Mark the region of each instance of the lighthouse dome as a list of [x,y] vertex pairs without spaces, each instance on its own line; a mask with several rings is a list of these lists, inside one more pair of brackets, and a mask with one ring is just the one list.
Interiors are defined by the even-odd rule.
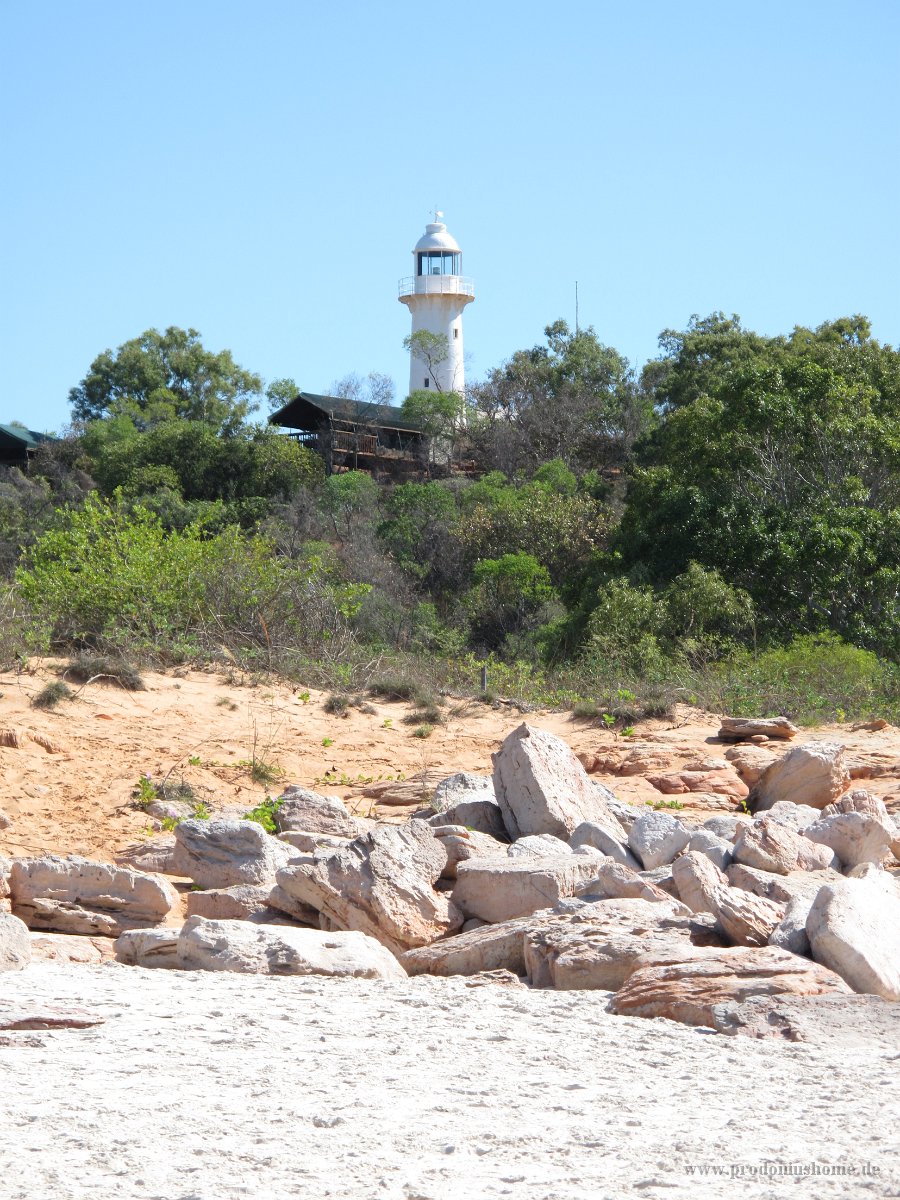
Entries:
[[425,233],[416,244],[413,252],[418,252],[434,250],[441,250],[459,253],[460,249],[456,241],[447,231],[446,225],[441,222],[427,223]]

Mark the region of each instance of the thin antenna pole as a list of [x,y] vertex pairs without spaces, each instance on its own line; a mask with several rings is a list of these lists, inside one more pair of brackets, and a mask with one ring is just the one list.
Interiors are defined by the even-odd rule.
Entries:
[[577,336],[579,330],[579,309],[578,286],[578,282],[576,279],[575,284],[575,331]]

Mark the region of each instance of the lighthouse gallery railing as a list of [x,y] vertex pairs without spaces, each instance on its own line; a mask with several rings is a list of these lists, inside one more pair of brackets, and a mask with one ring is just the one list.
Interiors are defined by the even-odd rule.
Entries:
[[402,299],[407,296],[429,294],[453,294],[470,296],[474,297],[474,282],[471,278],[459,276],[439,275],[410,276],[400,280],[398,286],[398,298]]

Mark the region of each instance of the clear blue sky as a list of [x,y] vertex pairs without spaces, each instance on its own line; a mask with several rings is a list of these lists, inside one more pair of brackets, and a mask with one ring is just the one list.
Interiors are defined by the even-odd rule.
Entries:
[[900,5],[894,0],[758,0],[746,2],[463,0],[452,5],[362,0],[176,0],[147,4],[108,0],[0,0],[0,91],[2,98],[0,418],[52,430],[69,420],[67,394],[98,353],[155,326],[194,326],[210,349],[230,348],[239,363],[269,379],[291,375],[307,390],[319,392],[350,371],[387,373],[403,397],[409,312],[396,301],[396,280],[412,271],[410,251],[434,207],[443,209],[477,289],[464,321],[470,379],[539,340],[550,320],[574,317],[574,281],[579,280],[581,320],[638,365],[655,354],[658,332],[717,309],[739,313],[749,326],[770,334],[857,311],[869,315],[880,340],[900,343]]

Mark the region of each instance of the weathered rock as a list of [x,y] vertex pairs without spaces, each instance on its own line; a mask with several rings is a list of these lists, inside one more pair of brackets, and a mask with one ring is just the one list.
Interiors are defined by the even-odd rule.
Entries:
[[780,801],[765,811],[766,818],[788,827],[798,833],[804,833],[806,828],[820,818],[821,811],[804,804],[798,804],[787,801]]
[[459,865],[457,882],[452,893],[452,902],[468,917],[474,916],[493,923],[508,921],[555,905],[564,898],[574,896],[580,886],[595,877],[600,856],[580,852],[576,854],[570,853],[554,858],[528,858],[497,860],[473,860]]
[[831,867],[834,862],[834,855],[825,848],[819,846],[787,826],[767,817],[761,817],[742,830],[735,841],[732,852],[734,861],[757,869],[785,875],[797,870],[813,871]]
[[14,999],[0,999],[0,1031],[49,1030],[71,1028],[78,1029],[91,1027],[104,1023],[106,1019],[96,1012],[71,1005],[62,1005],[47,1003],[21,1002]]
[[595,786],[601,791],[601,797],[623,830],[623,842],[627,842],[627,836],[637,818],[641,815],[641,811],[635,807],[624,802],[615,797],[608,789],[595,782]]
[[12,861],[0,855],[0,901],[6,900],[10,894],[9,882],[12,868]]
[[730,940],[742,946],[761,946],[766,944],[773,930],[783,920],[785,909],[783,905],[728,885],[727,878],[705,857],[695,852],[688,852],[673,863],[673,877],[683,901],[694,912],[706,911],[711,912]]
[[622,985],[639,960],[644,965],[684,961],[709,947],[720,949],[722,945],[711,928],[701,920],[677,915],[657,905],[658,917],[639,912],[630,921],[620,906],[612,916],[603,913],[603,904],[591,905],[591,917],[578,922],[558,920],[527,932],[524,943],[525,966],[533,987],[551,987],[561,990],[615,990]]
[[546,911],[497,924],[481,923],[479,927],[436,942],[428,946],[411,949],[400,956],[400,960],[409,975],[429,974],[439,976],[470,975],[504,968],[518,975],[525,975],[524,938],[528,932],[558,918],[559,914]]
[[[300,858],[277,873],[277,883],[290,898],[318,910],[323,921],[335,929],[360,931],[376,938],[396,954],[456,931],[462,923],[462,913],[444,896],[433,890],[447,863],[447,853],[425,821],[411,820],[406,825],[378,827],[337,851]],[[470,867],[471,863],[459,866],[460,872]]]
[[883,800],[864,789],[854,789],[814,815],[814,820],[836,815],[840,813],[859,812],[868,813],[887,823],[891,821],[887,808]]
[[603,826],[615,837],[624,840],[624,831],[611,811],[600,786],[591,780],[569,747],[560,739],[549,733],[523,723],[507,736],[497,753],[492,756],[494,765],[493,782],[507,832],[512,841],[530,834],[551,834],[566,840],[583,821],[591,821]]
[[616,1014],[645,1017],[665,1017],[689,1025],[714,1027],[716,1007],[725,1004],[740,1004],[754,996],[772,997],[784,994],[810,995],[848,992],[846,985],[839,976],[815,963],[777,948],[767,946],[760,948],[729,948],[681,963],[657,966],[641,966],[639,959],[635,969],[612,999],[609,1009]]
[[726,876],[732,886],[775,901],[786,904],[798,896],[814,896],[821,886],[839,881],[843,878],[838,871],[831,869],[812,872],[797,871],[784,876],[750,867],[743,864],[733,863],[726,870]]
[[814,959],[837,972],[856,992],[873,994],[892,1001],[900,1001],[900,885],[887,873],[869,865],[860,869],[858,877],[823,887],[818,893],[811,907],[806,926]]
[[46,854],[38,858],[14,860],[10,878],[11,898],[14,912],[31,928],[86,935],[117,936],[126,929],[153,926],[162,923],[178,905],[178,895],[170,883],[161,877],[74,856],[66,858]]
[[523,988],[527,986],[523,979],[509,970],[501,968],[493,971],[480,972],[468,977],[465,984],[466,987],[498,986],[504,987]]
[[678,896],[693,913],[712,912],[714,908],[714,895],[717,890],[728,886],[728,879],[708,857],[697,852],[690,851],[676,859],[672,865],[672,876]]
[[348,843],[352,838],[333,835],[295,830],[287,830],[278,834],[278,839],[300,854],[307,854],[325,850],[340,848]]
[[529,835],[519,838],[509,846],[507,855],[511,858],[540,858],[555,857],[572,853],[572,848],[568,843],[553,835],[545,834],[541,835]]
[[850,778],[843,747],[836,743],[813,742],[794,748],[765,771],[751,791],[748,804],[752,811],[767,810],[780,801],[788,801],[821,809],[838,799],[848,789]]
[[725,753],[725,759],[730,763],[746,786],[751,789],[767,769],[778,760],[778,756],[765,747],[745,744],[730,747]]
[[628,845],[646,870],[672,863],[677,854],[686,848],[690,840],[691,833],[682,823],[669,814],[650,810],[641,814],[632,827],[628,837]]
[[439,782],[435,790],[434,804],[439,810],[428,822],[433,825],[454,824],[463,826],[473,831],[484,833],[503,841],[507,840],[507,833],[491,779],[465,772],[460,772]]
[[24,922],[16,916],[0,912],[0,972],[24,969],[32,960],[32,949],[28,929]]
[[152,969],[173,969],[179,966],[177,954],[178,937],[180,930],[176,928],[128,930],[117,938],[115,944],[116,960],[122,964]]
[[[680,902],[667,892],[629,867],[606,856],[597,864],[595,876],[577,890],[576,895],[582,898],[613,899],[639,899],[681,908]],[[685,914],[690,910],[684,908]]]
[[175,844],[174,834],[165,833],[151,839],[133,844],[115,855],[116,865],[147,873],[174,874],[172,870],[172,860]]
[[732,845],[730,841],[716,835],[709,828],[692,831],[687,850],[702,854],[706,857],[720,870],[724,871],[732,859]]
[[12,823],[11,817],[4,811],[0,809],[0,830],[8,829]]
[[705,821],[702,828],[730,843],[734,841],[741,829],[750,823],[750,818],[731,814],[718,814]]
[[267,904],[271,889],[268,885],[250,885],[244,884],[222,889],[213,889],[189,892],[186,898],[185,916],[200,916],[209,919],[232,920],[245,920],[272,914]]
[[315,928],[320,928],[320,912],[311,905],[297,900],[291,896],[277,884],[268,892],[267,905],[275,915],[287,916],[291,919],[305,925]]
[[752,997],[739,1004],[727,1003],[713,1007],[713,1026],[720,1034],[776,1039],[826,1046],[840,1045],[842,1050],[877,1050],[893,1054],[900,1043],[900,1006],[871,995],[833,993],[809,996],[782,995],[774,998],[767,996]]
[[466,828],[461,825],[432,825],[435,838],[446,851],[447,861],[441,876],[442,879],[454,880],[457,876],[458,864],[474,858],[495,858],[505,856],[510,848],[507,844],[490,835]]
[[667,771],[672,763],[672,753],[670,749],[654,745],[639,745],[632,748],[618,767],[618,775],[627,776],[653,774]]
[[256,822],[244,820],[188,820],[180,822],[175,831],[176,844],[172,859],[173,872],[191,879],[203,889],[219,889],[241,884],[274,884],[277,870],[288,863],[295,854],[292,848],[269,834]]
[[806,923],[814,898],[814,894],[796,896],[788,902],[782,919],[769,936],[768,944],[807,957],[811,957],[811,949],[806,929]]
[[237,921],[212,921],[194,916],[186,922],[179,935],[177,949],[178,966],[182,969],[216,971],[271,975],[316,975],[360,977],[374,979],[404,979],[406,973],[393,955],[378,941],[360,932],[326,932],[277,926],[263,926]]
[[353,817],[340,799],[324,796],[302,787],[291,784],[280,796],[274,812],[275,825],[279,832],[294,831],[323,834],[347,838],[357,837],[363,831],[357,818]]
[[819,843],[833,851],[844,866],[852,868],[864,863],[881,864],[889,853],[894,836],[894,830],[886,821],[870,812],[851,810],[830,815],[807,827],[803,834],[812,841]]
[[585,845],[597,850],[602,854],[610,856],[616,861],[636,870],[641,869],[641,864],[623,842],[614,837],[602,826],[592,822],[582,822],[573,832],[569,840],[569,845],[573,850]]
[[741,740],[760,735],[776,739],[792,739],[801,731],[785,717],[763,719],[746,719],[722,716],[718,737],[722,740]]
[[668,865],[650,870],[642,870],[638,872],[639,876],[648,883],[661,890],[673,898],[680,901],[680,897],[672,875],[672,865]]
[[99,964],[115,957],[115,943],[108,937],[92,937],[44,932],[31,932],[30,937],[32,961],[83,964]]

